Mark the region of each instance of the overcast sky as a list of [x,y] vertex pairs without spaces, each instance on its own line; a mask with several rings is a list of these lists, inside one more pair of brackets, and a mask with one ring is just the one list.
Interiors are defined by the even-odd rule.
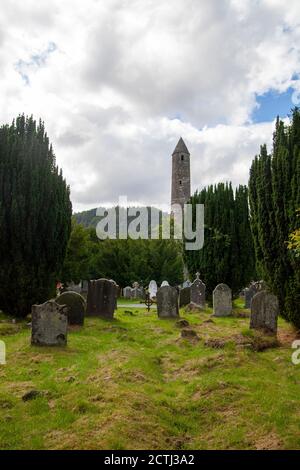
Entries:
[[130,201],[152,204],[170,202],[171,154],[181,135],[191,152],[192,190],[216,182],[230,180],[235,184],[247,183],[250,164],[261,143],[271,142],[275,115],[285,116],[297,101],[300,90],[300,0],[142,0],[4,0],[0,10],[0,122],[9,122],[21,112],[43,118],[60,166],[70,186],[74,210],[80,210],[118,201],[119,195],[126,195]]

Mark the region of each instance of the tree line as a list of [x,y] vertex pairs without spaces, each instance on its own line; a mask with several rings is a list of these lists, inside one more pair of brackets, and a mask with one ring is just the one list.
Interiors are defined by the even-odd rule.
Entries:
[[278,118],[276,124],[273,140],[272,153],[268,153],[266,145],[262,145],[260,152],[255,158],[251,167],[249,185],[251,216],[251,225],[255,249],[257,270],[259,274],[269,285],[272,291],[278,296],[281,314],[288,320],[300,328],[300,282],[299,245],[299,223],[298,210],[300,206],[300,111],[296,107],[292,113],[290,123],[286,124]]
[[183,256],[181,243],[175,240],[133,240],[129,238],[125,240],[118,239],[114,240],[109,239],[103,240],[98,239],[94,227],[87,228],[80,224],[73,217],[71,235],[65,260],[62,268],[61,279],[63,283],[78,282],[82,279],[96,279],[102,277],[115,280],[122,288],[136,281],[145,286],[153,279],[160,283],[165,280],[174,285],[179,284],[183,281]]
[[196,204],[203,204],[205,209],[204,221],[205,225],[204,234],[204,247],[198,251],[185,251],[185,261],[190,272],[200,271],[201,278],[205,282],[209,296],[217,284],[225,283],[230,286],[234,294],[238,294],[239,290],[248,285],[251,280],[255,279],[255,262],[254,249],[250,226],[248,202],[248,190],[246,186],[240,186],[233,191],[231,183],[221,183],[214,186],[210,186],[194,194],[191,199],[194,208]]
[[10,125],[3,125],[0,130],[0,309],[15,316],[24,316],[29,313],[33,303],[42,303],[55,294],[55,283],[59,280],[66,282],[103,277],[112,278],[121,286],[130,285],[136,280],[145,285],[153,278],[159,283],[166,279],[170,284],[177,285],[183,281],[184,264],[189,271],[192,280],[198,269],[209,293],[220,282],[228,283],[235,295],[253,279],[264,279],[279,298],[282,315],[296,325],[300,326],[299,271],[300,250],[299,245],[300,172],[300,114],[297,108],[292,111],[291,121],[288,125],[277,119],[271,154],[263,144],[258,156],[254,158],[250,171],[249,187],[243,186],[233,189],[231,183],[222,183],[204,188],[193,195],[190,201],[194,208],[197,203],[205,204],[205,237],[203,250],[184,252],[184,243],[174,240],[98,240],[94,227],[97,222],[96,210],[88,211],[73,218],[69,187],[56,163],[55,155],[42,122],[37,122],[31,117],[20,116]]

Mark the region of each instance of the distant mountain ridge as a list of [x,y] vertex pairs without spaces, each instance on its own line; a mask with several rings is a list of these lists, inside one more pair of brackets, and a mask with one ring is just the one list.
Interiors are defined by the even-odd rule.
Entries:
[[73,214],[73,218],[75,219],[77,223],[82,225],[87,228],[94,227],[96,227],[97,224],[100,219],[101,218],[96,215],[97,210],[96,208],[76,213]]
[[[82,225],[87,228],[96,228],[97,224],[101,219],[103,217],[97,216],[97,208],[96,208],[76,213],[73,214],[73,217],[77,223]],[[161,211],[161,210],[154,207],[147,206],[149,222],[150,222],[150,210],[157,214],[158,212],[160,216],[160,222],[161,220],[161,213],[162,213],[164,217],[168,215],[167,213]],[[128,216],[128,223],[136,218],[136,216]],[[130,209],[135,209],[138,211],[142,207],[130,207]],[[119,210],[119,207],[116,207],[117,211]],[[118,227],[118,222],[117,225]]]

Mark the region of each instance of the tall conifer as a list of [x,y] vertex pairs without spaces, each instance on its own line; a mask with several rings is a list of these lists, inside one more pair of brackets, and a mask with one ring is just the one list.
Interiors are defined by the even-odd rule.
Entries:
[[58,277],[64,259],[71,226],[71,205],[69,195],[69,189],[56,163],[54,154],[42,122],[36,123],[32,117],[27,118],[23,115],[17,118],[10,126],[5,125],[0,128],[0,309],[15,316],[24,316],[29,313],[33,303],[46,301],[55,291],[55,281]]
[[255,277],[255,263],[253,243],[250,229],[248,203],[248,192],[247,187],[241,186],[234,192],[231,184],[220,183],[203,189],[200,193],[196,192],[191,199],[193,206],[197,204],[204,204],[205,214],[205,223],[204,246],[200,251],[185,251],[185,259],[189,272],[194,274],[198,269],[204,282],[205,282],[209,295],[218,283],[225,283],[229,285],[235,294]]
[[299,218],[297,218],[297,210],[300,206],[299,179],[300,155],[300,114],[299,109],[295,108],[292,113],[291,123],[287,126],[278,118],[276,124],[273,140],[273,148],[271,156],[267,152],[266,145],[262,146],[260,155],[254,159],[250,172],[249,188],[250,192],[251,224],[255,247],[257,263],[257,268],[260,274],[269,284],[274,293],[278,296],[282,315],[299,327],[300,323],[300,278],[299,261],[292,251],[288,250],[288,242],[290,233],[299,227]]

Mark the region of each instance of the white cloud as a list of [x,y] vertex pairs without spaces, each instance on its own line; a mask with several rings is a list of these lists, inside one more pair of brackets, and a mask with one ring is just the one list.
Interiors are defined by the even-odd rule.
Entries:
[[220,181],[232,180],[234,184],[247,183],[249,166],[261,143],[272,140],[273,123],[252,124],[251,119],[257,96],[271,89],[281,92],[290,87],[300,91],[299,80],[294,78],[300,69],[300,26],[298,22],[300,7],[298,0],[290,0],[287,5],[278,0],[201,0],[180,0],[173,2],[166,0],[107,0],[103,2],[95,0],[72,0],[45,2],[7,0],[0,12],[0,122],[8,122],[21,111],[43,119],[57,154],[57,160],[70,184],[75,209],[94,206],[101,203],[117,200],[119,194],[127,194],[130,199],[142,202],[168,202],[170,195],[171,154],[179,136],[183,136],[192,154],[193,188]]

